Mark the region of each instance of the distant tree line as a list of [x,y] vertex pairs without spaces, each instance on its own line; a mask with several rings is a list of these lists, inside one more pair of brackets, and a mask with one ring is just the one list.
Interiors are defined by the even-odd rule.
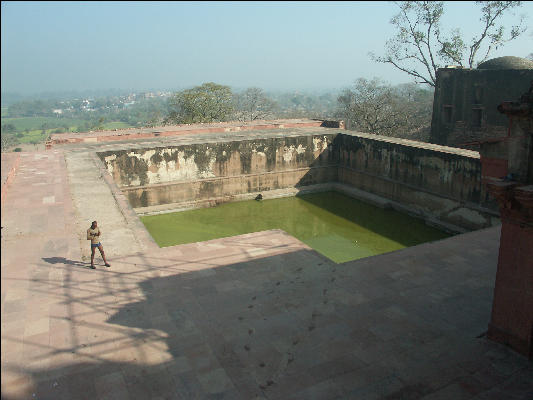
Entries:
[[[232,121],[253,121],[267,119],[294,118],[344,119],[349,129],[390,136],[409,137],[418,140],[427,140],[423,133],[428,131],[431,119],[433,92],[413,83],[394,86],[375,78],[371,80],[358,79],[353,86],[339,92],[265,92],[262,88],[252,87],[235,92],[228,86],[211,82],[176,92],[168,98],[140,98],[127,104],[121,103],[117,97],[91,99],[89,108],[80,98],[62,101],[42,99],[20,101],[10,105],[8,109],[8,117],[55,117],[39,125],[42,141],[51,133],[78,131],[103,130],[107,122],[122,122],[128,126],[139,127],[152,127],[170,124],[187,124]],[[2,123],[2,143],[12,145],[31,131],[17,129],[14,123]],[[73,118],[76,118],[76,127],[72,128]],[[61,114],[54,113],[55,109],[63,110]]]
[[[233,120],[252,121],[259,119],[291,117],[324,118],[336,118],[345,120],[349,129],[389,136],[412,137],[417,140],[426,139],[431,121],[433,98],[433,91],[421,87],[415,84],[406,84],[393,86],[376,78],[369,80],[359,78],[352,87],[344,89],[334,102],[327,96],[323,96],[322,108],[317,108],[314,113],[301,104],[305,97],[293,95],[284,99],[289,102],[282,107],[266,95],[262,89],[250,88],[238,93],[232,93],[231,88],[211,82],[175,93],[170,100],[167,115],[162,122],[166,124],[184,124],[218,122]],[[291,106],[301,106],[300,109]]]

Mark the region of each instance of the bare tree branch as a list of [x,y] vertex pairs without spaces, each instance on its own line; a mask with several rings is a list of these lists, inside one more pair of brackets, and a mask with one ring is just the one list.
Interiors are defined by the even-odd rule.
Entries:
[[236,94],[234,98],[236,114],[237,119],[241,121],[252,121],[261,119],[265,119],[273,115],[274,110],[276,106],[274,102],[265,95],[262,89],[254,87],[246,89],[243,93]]
[[[392,18],[390,22],[395,26],[397,31],[395,36],[387,41],[385,55],[379,57],[372,53],[368,54],[374,61],[389,64],[413,77],[418,82],[435,87],[436,71],[450,61],[461,66],[466,65],[471,68],[490,57],[491,52],[506,43],[515,39],[524,33],[526,29],[523,25],[523,15],[516,26],[512,26],[509,34],[505,37],[505,27],[496,25],[503,15],[521,6],[521,1],[475,1],[482,6],[480,20],[483,24],[480,35],[474,37],[469,45],[465,44],[459,29],[453,29],[446,33],[441,30],[440,21],[444,11],[444,3],[433,1],[404,1],[395,3],[399,8],[399,13]],[[483,55],[482,60],[477,57],[481,50]]]
[[344,89],[338,98],[339,108],[337,116],[345,120],[351,129],[366,132],[390,136],[407,135],[414,130],[419,129],[423,126],[429,127],[432,109],[432,91],[416,89],[414,84],[397,87],[393,87],[376,78],[370,81],[362,78],[356,81],[353,87]]

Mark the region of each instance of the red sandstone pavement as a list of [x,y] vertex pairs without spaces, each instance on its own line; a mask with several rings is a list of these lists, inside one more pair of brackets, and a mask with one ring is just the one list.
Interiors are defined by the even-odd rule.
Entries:
[[499,228],[475,232],[337,266],[282,231],[270,231],[111,258],[112,267],[92,270],[82,260],[74,212],[62,150],[41,153],[22,153],[18,169],[3,201],[1,282],[2,398],[9,399],[223,399],[335,399],[533,399],[533,364],[505,347],[481,338],[488,324],[497,259]]
[[[2,223],[5,227],[2,238],[2,395],[6,398],[56,398],[53,393],[42,394],[38,389],[38,382],[51,376],[58,380],[67,373],[62,369],[78,363],[110,360],[120,362],[120,358],[107,357],[118,352],[124,355],[137,354],[140,362],[151,363],[151,346],[161,335],[157,334],[144,345],[137,343],[135,329],[128,333],[117,329],[108,330],[103,324],[120,303],[128,304],[133,300],[140,300],[144,298],[137,284],[145,280],[194,271],[209,277],[211,268],[252,259],[259,256],[280,254],[302,248],[302,244],[282,232],[264,233],[183,246],[171,249],[162,249],[154,256],[134,256],[111,260],[113,268],[93,270],[81,261],[79,244],[75,230],[74,212],[68,188],[64,159],[61,150],[41,153],[22,153],[20,168],[5,200],[6,212],[2,214]],[[164,354],[155,354],[155,361],[164,361]],[[71,398],[84,395],[70,391]],[[113,393],[126,388],[116,386]],[[158,343],[159,348],[164,349],[164,344]],[[146,337],[150,338],[153,334],[147,332]],[[146,265],[148,257],[150,266]]]

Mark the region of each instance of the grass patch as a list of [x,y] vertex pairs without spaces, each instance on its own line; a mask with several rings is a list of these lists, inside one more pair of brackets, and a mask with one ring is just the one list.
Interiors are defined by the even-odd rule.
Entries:
[[129,124],[124,122],[118,121],[114,121],[116,122],[107,122],[103,124],[103,126],[104,130],[123,129],[129,128],[133,127]]
[[42,130],[35,130],[27,132],[23,132],[21,137],[17,137],[17,141],[20,143],[30,143],[35,142],[39,143],[45,141],[45,140],[53,130],[46,130],[46,134],[42,134]]

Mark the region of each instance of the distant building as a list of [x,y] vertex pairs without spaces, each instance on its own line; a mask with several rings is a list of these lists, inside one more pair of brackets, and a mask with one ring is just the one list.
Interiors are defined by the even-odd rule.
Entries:
[[61,109],[55,109],[54,108],[53,113],[57,115],[61,115],[63,112],[63,110]]
[[475,69],[471,69],[448,66],[437,71],[430,139],[432,143],[456,147],[478,148],[476,142],[493,137],[507,136],[508,122],[507,117],[497,111],[497,106],[504,100],[512,100],[517,98],[528,88],[533,80],[533,61],[518,57],[500,57],[483,62]]

